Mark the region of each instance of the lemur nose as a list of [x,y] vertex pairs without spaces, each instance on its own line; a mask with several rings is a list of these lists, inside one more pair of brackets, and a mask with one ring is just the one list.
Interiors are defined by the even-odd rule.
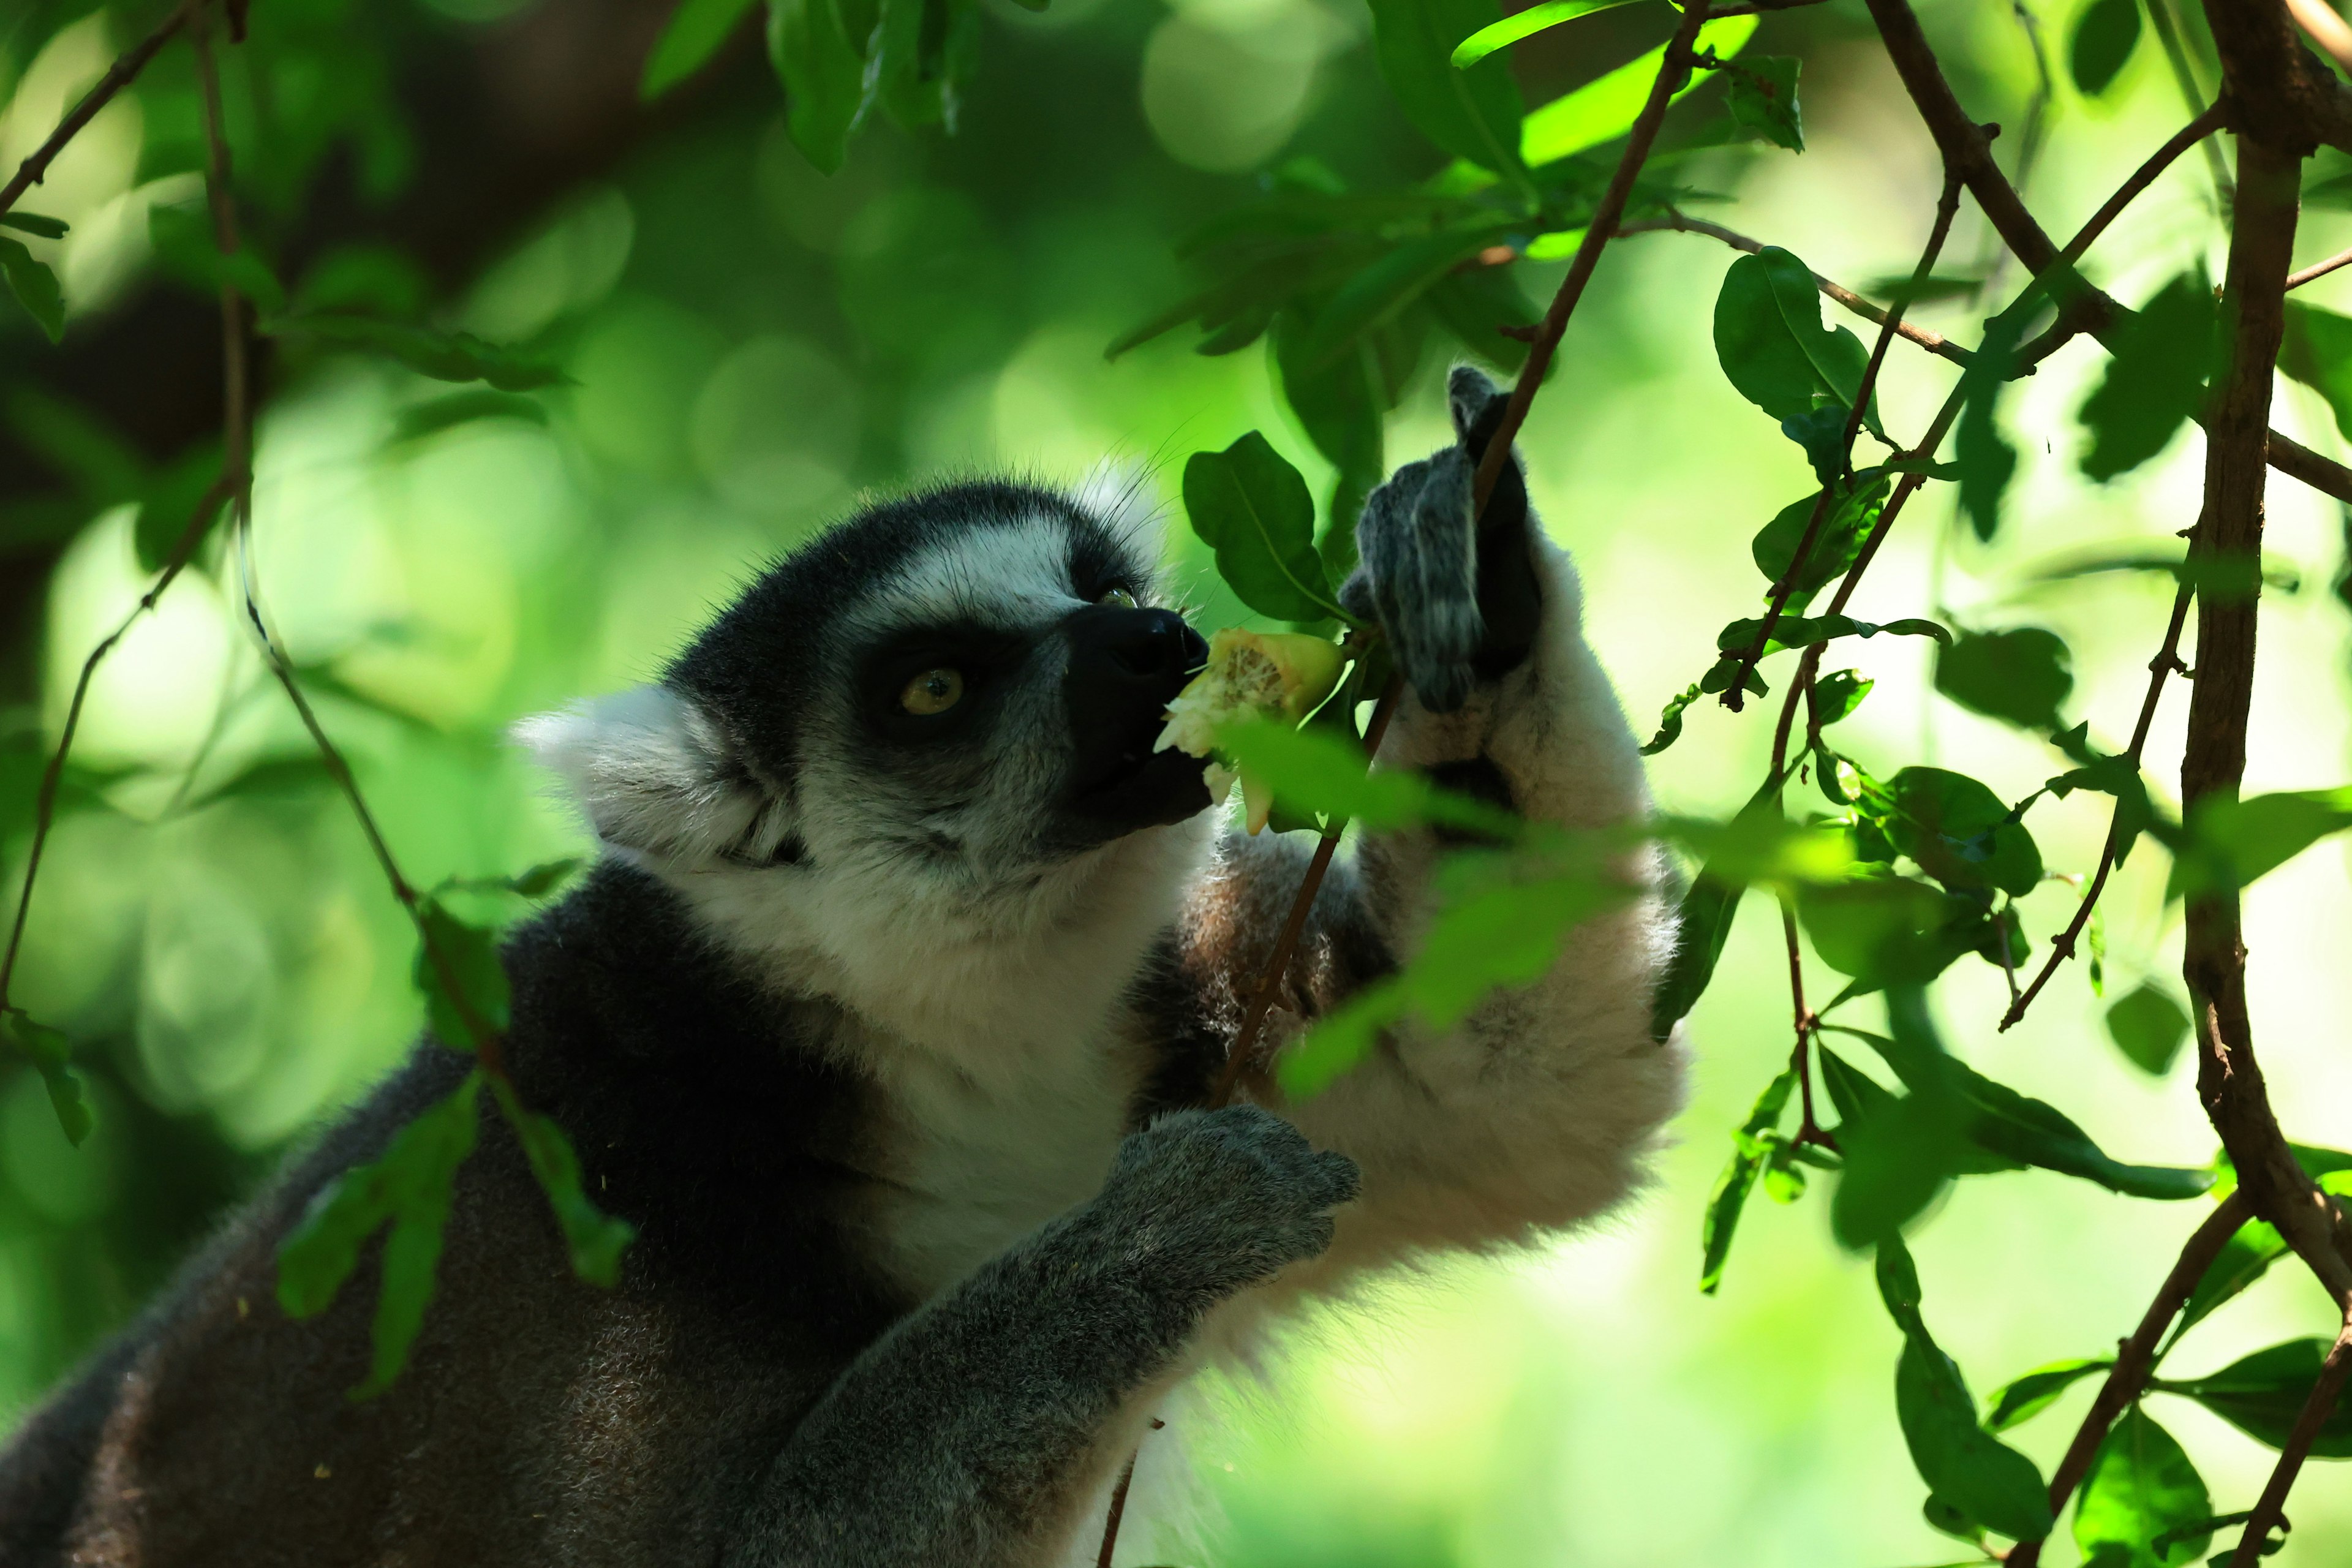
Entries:
[[1206,660],[1205,642],[1175,613],[1162,609],[1125,609],[1102,606],[1077,613],[1069,624],[1073,668],[1092,664],[1129,679],[1158,685],[1181,679]]

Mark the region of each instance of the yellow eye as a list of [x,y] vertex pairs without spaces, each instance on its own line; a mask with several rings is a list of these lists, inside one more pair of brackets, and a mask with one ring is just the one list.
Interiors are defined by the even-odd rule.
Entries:
[[902,690],[899,700],[903,710],[914,715],[929,716],[944,712],[961,700],[964,690],[964,680],[960,671],[946,667],[925,671],[913,678]]
[[1115,587],[1102,594],[1095,603],[1099,606],[1125,609],[1134,609],[1139,607],[1139,603],[1134,594],[1126,588]]

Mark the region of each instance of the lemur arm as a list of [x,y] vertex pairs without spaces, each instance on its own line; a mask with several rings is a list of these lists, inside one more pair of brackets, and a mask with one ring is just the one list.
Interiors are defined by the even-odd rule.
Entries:
[[1329,1210],[1354,1195],[1357,1175],[1344,1157],[1315,1152],[1283,1121],[1251,1106],[1170,1115],[1126,1139],[1101,1194],[1034,1233],[904,1319],[856,1361],[796,1429],[770,1472],[749,1528],[728,1553],[729,1568],[1007,1568],[1045,1560],[1138,1436],[1139,1394],[1186,1370],[1179,1361],[1203,1316],[1232,1294],[1322,1251],[1333,1235]]
[[[1580,925],[1544,979],[1487,997],[1458,1027],[1438,1034],[1408,1021],[1385,1032],[1372,1056],[1315,1099],[1288,1105],[1261,1079],[1252,1088],[1321,1146],[1347,1152],[1362,1165],[1364,1186],[1324,1265],[1291,1277],[1310,1284],[1415,1247],[1499,1244],[1590,1216],[1632,1186],[1649,1136],[1679,1100],[1680,1051],[1651,1038],[1652,984],[1672,939],[1654,855],[1629,854],[1621,872],[1644,890],[1633,902]],[[1460,446],[1401,471],[1367,503],[1358,537],[1365,565],[1347,587],[1352,605],[1378,614],[1411,683],[1379,756],[1381,767],[1413,767],[1525,816],[1571,827],[1595,827],[1642,817],[1648,806],[1638,752],[1606,678],[1582,637],[1574,568],[1532,523],[1515,459],[1479,527],[1468,517],[1468,476],[1502,401],[1475,372],[1457,372],[1452,390]],[[1280,1042],[1415,952],[1433,911],[1429,875],[1448,845],[1429,829],[1371,835],[1327,879],[1267,1038]],[[1230,1036],[1312,851],[1304,834],[1224,838],[1185,919],[1179,960],[1198,992],[1198,1031]]]

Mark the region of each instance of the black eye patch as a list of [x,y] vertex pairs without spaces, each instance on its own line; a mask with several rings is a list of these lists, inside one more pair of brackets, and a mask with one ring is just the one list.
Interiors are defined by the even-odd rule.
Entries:
[[[1032,641],[998,628],[951,623],[902,631],[877,645],[859,661],[854,679],[858,712],[877,739],[898,745],[926,745],[968,740],[981,732],[1001,703],[1007,680],[1031,652]],[[960,687],[951,703],[937,711],[908,711],[907,695],[919,683],[932,702],[949,687]],[[953,672],[952,682],[924,679],[936,671]]]

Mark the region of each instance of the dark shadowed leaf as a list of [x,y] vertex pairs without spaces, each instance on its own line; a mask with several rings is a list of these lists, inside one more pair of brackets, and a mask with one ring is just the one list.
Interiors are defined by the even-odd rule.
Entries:
[[2068,1388],[2086,1377],[2107,1371],[2115,1363],[2107,1359],[2075,1359],[2053,1363],[2021,1375],[1994,1392],[1984,1424],[1989,1431],[2001,1432],[2023,1422],[2051,1405]]
[[2015,366],[2025,318],[2018,312],[2005,312],[1990,321],[1977,355],[1963,373],[1958,390],[1964,402],[1954,437],[1954,458],[1961,506],[1979,541],[1990,541],[1998,531],[2002,500],[2019,459],[1997,424],[1996,410],[2000,394]]
[[2328,404],[2340,434],[2352,439],[2352,318],[2292,299],[2285,303],[2286,327],[2279,366],[2289,375],[2320,392]]
[[1506,177],[1524,173],[1519,159],[1520,123],[1525,105],[1505,58],[1486,58],[1460,69],[1451,60],[1455,46],[1499,19],[1494,0],[1371,0],[1376,57],[1382,75],[1408,119],[1430,140],[1447,152]]
[[1388,251],[1347,279],[1318,311],[1296,351],[1297,363],[1310,374],[1326,369],[1362,335],[1391,321],[1464,262],[1500,238],[1506,226],[1490,224],[1418,238]]
[[80,1146],[94,1128],[94,1116],[79,1077],[70,1068],[72,1047],[69,1037],[12,1006],[0,1014],[0,1037],[29,1060],[40,1075],[61,1131],[71,1144]]
[[2105,1027],[2112,1040],[2129,1061],[2150,1074],[2160,1077],[2169,1070],[2189,1034],[2189,1020],[2185,1009],[2169,993],[2151,980],[2110,1005],[2105,1016]]
[[267,317],[284,310],[288,296],[282,285],[249,244],[225,255],[218,248],[213,225],[205,212],[191,207],[155,205],[149,210],[149,237],[159,262],[183,280],[211,292],[224,287],[232,288],[247,299]]
[[282,317],[264,324],[271,335],[310,338],[341,347],[383,354],[429,378],[451,382],[482,381],[498,389],[516,393],[570,382],[562,371],[465,332],[441,333],[419,327],[355,315],[320,313]]
[[640,100],[652,100],[709,63],[758,0],[682,0],[648,56],[639,86]]
[[2031,1461],[1983,1430],[1978,1424],[1974,1404],[1957,1364],[1937,1346],[1923,1321],[1916,1271],[1901,1240],[1891,1236],[1878,1247],[1877,1276],[1883,1300],[1906,1339],[1896,1373],[1897,1416],[1916,1468],[1935,1496],[1991,1530],[2016,1540],[2036,1540],[2047,1534],[2053,1524],[2041,1475]]
[[862,39],[846,29],[835,0],[768,0],[767,43],[771,64],[785,88],[787,131],[793,143],[815,168],[828,174],[838,171],[845,156],[847,142],[870,101]]
[[1330,617],[1351,620],[1339,606],[1314,541],[1314,505],[1302,476],[1255,430],[1222,452],[1197,452],[1187,461],[1181,488],[1192,530],[1215,553],[1220,574],[1244,603],[1259,613],[1283,621],[1309,622]]
[[2003,631],[1966,633],[1938,651],[1934,679],[1938,692],[1978,712],[2029,729],[2046,730],[2061,726],[2060,709],[2074,689],[2071,651],[2056,633],[2030,626]]
[[[2260,1441],[2276,1449],[2284,1444],[2318,1377],[2330,1343],[2325,1338],[2294,1340],[2260,1351],[2205,1377],[2179,1381],[2157,1380],[2153,1385],[2162,1391],[2191,1397]],[[2339,1401],[2322,1426],[2309,1452],[2316,1458],[2352,1458],[2352,1405]]]
[[2176,855],[2168,897],[2246,887],[2325,837],[2352,826],[2352,786],[2327,791],[2284,792],[2242,799],[2209,795],[2189,815],[2186,837]]
[[570,1140],[554,1121],[521,1106],[502,1084],[497,1089],[501,1106],[522,1145],[534,1175],[548,1199],[565,1240],[573,1270],[579,1278],[607,1289],[617,1286],[622,1256],[635,1236],[634,1226],[604,1211],[585,1194],[579,1160]]
[[[1929,637],[1947,642],[1950,632],[1934,621],[1916,616],[1877,625],[1841,614],[1811,617],[1783,615],[1776,620],[1765,648],[1766,653],[1809,647],[1848,635],[1866,638],[1881,634]],[[1718,632],[1718,648],[1727,653],[1739,653],[1751,645],[1763,622],[1759,616],[1730,622]]]
[[1875,815],[1892,844],[1949,889],[1997,889],[2021,899],[2040,882],[2043,865],[2032,836],[1988,787],[1972,778],[1943,769],[1915,767],[1903,769],[1887,781]]
[[2142,26],[2138,0],[2094,0],[2078,16],[2069,45],[2069,66],[2075,87],[2088,97],[2105,93],[2128,60],[2138,41]]
[[2168,282],[2124,329],[2116,340],[2102,382],[2082,406],[2081,418],[2093,441],[2081,460],[2084,473],[2103,481],[2135,468],[2157,455],[2198,409],[2216,359],[2218,309],[2210,285],[2199,272],[2189,272]]
[[47,238],[61,238],[69,232],[69,225],[63,220],[42,215],[15,210],[0,213],[0,226]]
[[1779,146],[1801,153],[1804,146],[1798,88],[1801,62],[1797,57],[1746,57],[1739,66],[1727,69],[1727,109],[1735,122]]
[[64,323],[64,306],[60,289],[52,269],[36,258],[21,242],[0,236],[0,274],[4,274],[11,292],[53,343],[61,340]]
[[394,440],[397,441],[416,440],[464,424],[490,419],[509,419],[544,426],[549,419],[545,407],[537,400],[516,394],[488,389],[475,389],[447,395],[400,409],[394,418]]
[[496,1034],[504,1032],[509,1022],[510,990],[499,954],[497,932],[459,920],[429,899],[422,906],[419,923],[430,938],[430,950],[422,935],[413,966],[415,983],[426,998],[428,1025],[441,1043],[459,1051],[479,1048],[475,1023]]
[[2177,1441],[2135,1404],[2117,1418],[2096,1450],[2077,1501],[2072,1532],[2087,1563],[2102,1568],[2173,1568],[2200,1555],[2210,1542],[2210,1531],[2194,1528],[2211,1515],[2211,1501],[2204,1481]]
[[1363,500],[1384,474],[1383,417],[1388,402],[1360,345],[1318,368],[1310,368],[1302,353],[1314,329],[1297,310],[1285,310],[1276,319],[1272,335],[1273,359],[1285,400],[1310,441],[1339,472],[1319,551],[1329,571],[1328,582],[1342,581],[1354,563],[1353,529]]

